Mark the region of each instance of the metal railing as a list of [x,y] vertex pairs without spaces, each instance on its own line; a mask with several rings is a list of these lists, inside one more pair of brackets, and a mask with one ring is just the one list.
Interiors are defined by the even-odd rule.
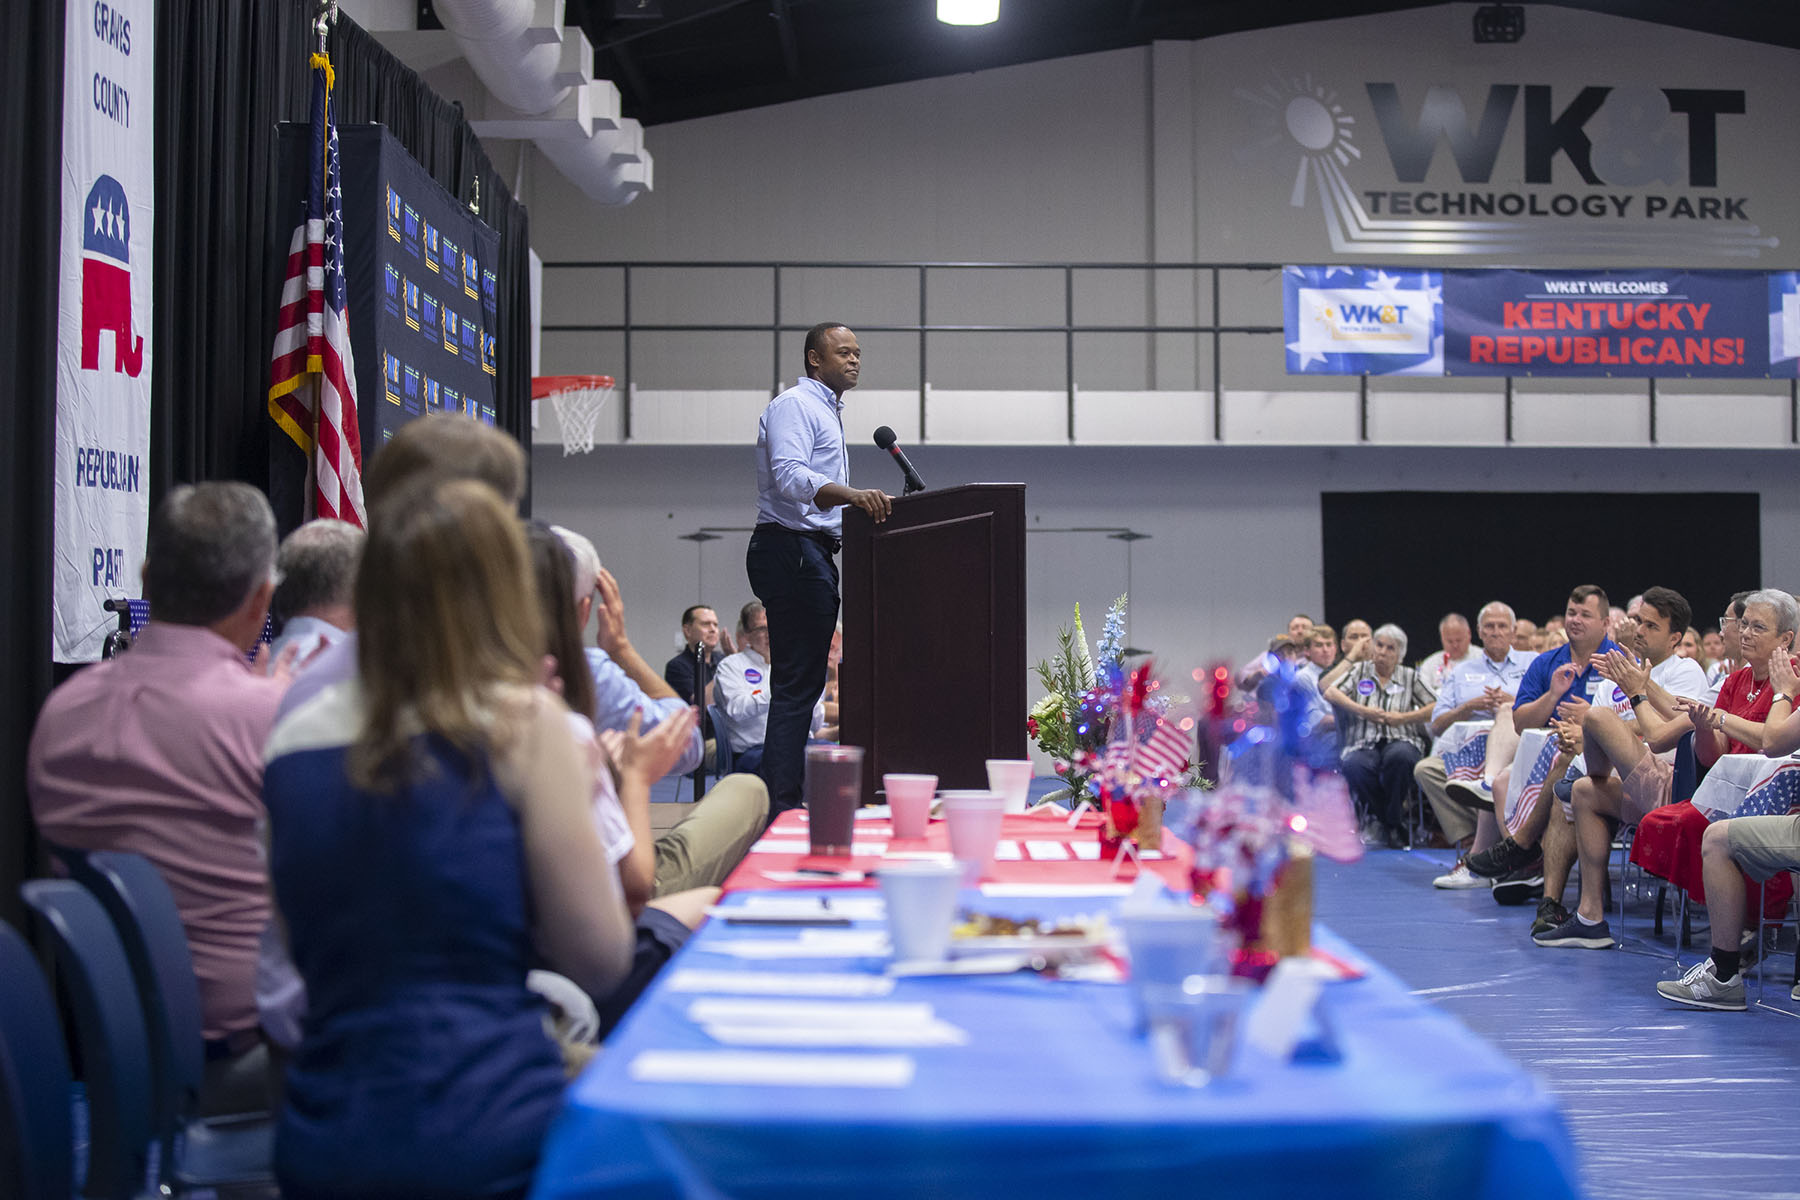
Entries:
[[[544,323],[545,333],[618,333],[624,340],[618,391],[623,398],[623,435],[631,437],[632,340],[635,333],[769,333],[771,340],[771,389],[778,390],[783,377],[784,336],[807,331],[811,326],[780,321],[783,273],[798,271],[908,271],[916,274],[917,323],[854,323],[858,331],[917,335],[919,342],[919,424],[921,437],[925,436],[930,334],[1055,334],[1063,336],[1067,437],[1075,441],[1075,337],[1086,334],[1192,335],[1212,337],[1213,427],[1214,440],[1222,440],[1222,339],[1226,334],[1282,335],[1282,325],[1221,324],[1221,273],[1281,271],[1281,264],[1235,263],[1133,263],[1111,262],[1058,263],[870,261],[866,262],[682,261],[637,262],[598,260],[546,262],[543,270],[607,270],[620,272],[620,321],[608,323]],[[632,285],[634,274],[667,270],[765,270],[771,274],[770,320],[761,323],[633,322]],[[1201,324],[1076,323],[1076,274],[1088,272],[1204,273],[1210,277],[1212,322]],[[1061,274],[1064,318],[1061,323],[970,324],[934,323],[929,320],[930,279],[934,272],[1021,271]]]

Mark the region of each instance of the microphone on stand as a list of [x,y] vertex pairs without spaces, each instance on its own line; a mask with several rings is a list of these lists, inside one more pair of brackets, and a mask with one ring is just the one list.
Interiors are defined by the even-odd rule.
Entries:
[[903,495],[926,490],[922,480],[904,453],[897,444],[897,437],[891,428],[885,425],[878,428],[874,434],[874,442],[880,448],[888,452],[894,459],[903,473],[905,480]]

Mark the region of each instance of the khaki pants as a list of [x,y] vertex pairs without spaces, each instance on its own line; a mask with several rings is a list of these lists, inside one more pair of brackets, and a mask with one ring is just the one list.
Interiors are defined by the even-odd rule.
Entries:
[[767,786],[755,775],[731,773],[718,781],[683,820],[656,840],[655,896],[697,888],[720,885],[746,854],[766,826],[769,801]]
[[1442,758],[1428,755],[1414,766],[1413,777],[1436,815],[1445,838],[1453,845],[1475,835],[1478,810],[1468,806],[1446,790],[1447,774]]

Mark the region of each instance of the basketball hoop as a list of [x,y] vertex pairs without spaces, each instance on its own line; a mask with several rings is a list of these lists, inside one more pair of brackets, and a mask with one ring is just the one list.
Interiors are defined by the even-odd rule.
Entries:
[[612,377],[603,375],[535,376],[532,381],[532,393],[534,400],[548,397],[552,403],[562,430],[564,456],[592,452],[598,415],[613,392],[615,381]]

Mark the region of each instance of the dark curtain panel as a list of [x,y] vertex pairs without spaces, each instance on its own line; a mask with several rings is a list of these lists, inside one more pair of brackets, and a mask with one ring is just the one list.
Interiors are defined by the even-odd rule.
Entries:
[[4,404],[0,406],[0,502],[7,516],[0,524],[0,562],[6,565],[9,585],[0,612],[0,661],[6,664],[7,683],[0,704],[0,918],[19,924],[18,884],[29,875],[35,855],[23,782],[26,750],[34,718],[51,682],[51,544],[60,218],[63,29],[65,20],[63,0],[0,4],[0,77],[5,80],[4,100],[0,102],[0,275],[7,302],[0,310],[0,380],[4,380]]
[[[307,121],[312,0],[160,0],[159,25],[155,403],[150,474],[152,504],[174,483],[207,479],[240,479],[268,487],[271,424],[266,417],[268,362],[281,279],[262,253],[271,229],[285,242],[296,216],[293,199],[273,195],[275,127],[280,121]],[[466,203],[479,191],[482,217],[500,233],[505,328],[496,332],[498,421],[522,441],[529,436],[529,300],[527,219],[469,130],[459,108],[436,95],[407,67],[346,17],[332,31],[331,56],[336,76],[332,111],[339,124],[383,123],[440,184]]]

